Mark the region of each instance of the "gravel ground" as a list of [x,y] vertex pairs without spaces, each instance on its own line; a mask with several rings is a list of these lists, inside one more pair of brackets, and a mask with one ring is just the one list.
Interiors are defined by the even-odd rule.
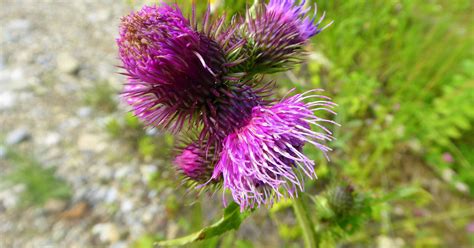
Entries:
[[[0,0],[0,137],[5,143],[0,145],[0,171],[7,172],[12,168],[4,158],[6,148],[13,147],[22,151],[22,156],[34,156],[42,165],[56,168],[56,176],[66,181],[72,188],[72,196],[69,201],[51,200],[41,207],[19,208],[19,194],[22,190],[22,184],[0,190],[0,247],[86,247],[97,246],[125,247],[145,233],[168,229],[161,200],[171,193],[171,188],[158,193],[147,186],[147,178],[160,166],[160,161],[152,161],[148,164],[135,160],[121,162],[119,155],[128,151],[118,142],[110,142],[104,134],[104,121],[111,116],[84,104],[83,95],[98,82],[105,82],[118,91],[122,78],[117,73],[117,65],[115,40],[119,18],[130,10],[125,1],[105,0],[58,1],[36,0]],[[115,115],[123,115],[125,111],[121,106]]]

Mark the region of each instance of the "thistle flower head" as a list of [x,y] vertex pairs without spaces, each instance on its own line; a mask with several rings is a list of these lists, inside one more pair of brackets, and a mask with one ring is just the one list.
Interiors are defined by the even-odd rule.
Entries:
[[181,153],[175,158],[174,163],[177,167],[187,178],[191,180],[199,183],[203,183],[207,181],[211,178],[213,165],[213,161],[212,152],[210,154],[206,153],[206,149],[201,145],[197,143],[193,143],[181,149]]
[[[315,112],[320,110],[330,112],[334,105],[327,97],[305,93],[286,98],[277,103],[268,100],[272,93],[273,83],[261,84],[263,74],[287,70],[300,61],[304,46],[310,38],[323,30],[319,28],[322,18],[315,24],[315,19],[308,16],[309,9],[304,7],[304,1],[298,5],[295,0],[271,0],[267,5],[259,5],[255,14],[248,13],[246,18],[234,18],[230,25],[226,25],[224,16],[211,21],[210,8],[202,18],[202,23],[198,24],[194,10],[191,20],[184,18],[178,7],[169,5],[147,6],[123,18],[120,27],[120,33],[117,43],[124,73],[128,78],[122,95],[127,103],[132,106],[134,114],[148,124],[166,128],[177,133],[186,126],[194,136],[179,149],[179,155],[173,160],[177,168],[190,181],[203,185],[223,186],[231,192],[234,200],[243,209],[272,203],[282,197],[296,196],[298,189],[303,190],[303,179],[315,177],[314,162],[302,153],[303,145],[310,143],[320,149],[325,155],[331,149],[324,144],[332,139],[331,132],[322,124],[334,122],[316,116]],[[308,104],[304,99],[313,99]]]
[[200,113],[202,107],[208,99],[213,97],[213,90],[222,84],[222,78],[225,68],[225,57],[217,43],[205,35],[194,30],[177,7],[173,8],[166,5],[159,6],[146,6],[142,9],[123,18],[120,28],[120,36],[117,40],[120,58],[129,80],[128,84],[123,93],[125,98],[140,99],[140,101],[131,101],[135,113],[149,124],[154,125],[168,127],[173,131],[179,131],[186,121],[190,121]]
[[[287,196],[295,196],[297,187],[303,190],[304,173],[309,178],[315,177],[314,162],[304,155],[301,151],[304,144],[309,143],[313,144],[325,154],[331,149],[323,143],[332,139],[331,132],[321,124],[334,122],[314,116],[314,111],[321,110],[332,112],[330,108],[335,104],[324,99],[307,103],[302,102],[307,98],[324,96],[314,96],[296,95],[271,106],[257,106],[252,109],[252,115],[248,124],[231,134],[224,140],[221,154],[213,173],[213,179],[222,176],[223,180],[223,186],[231,191],[234,201],[238,203],[242,209],[267,204],[271,205],[275,199]],[[318,127],[318,131],[311,130],[310,124]]]
[[[322,31],[321,27],[319,29],[320,21],[314,24],[316,12],[313,17],[307,15],[311,8],[305,8],[305,0],[304,0],[298,5],[295,0],[270,0],[266,7],[266,11],[267,15],[271,16],[280,17],[274,20],[282,24],[290,25],[297,28],[297,38],[302,42],[306,42],[308,39]],[[324,19],[324,16],[320,19],[320,20]]]
[[179,9],[165,5],[160,7],[154,6],[144,6],[140,11],[132,13],[122,18],[119,32],[120,36],[117,40],[119,51],[119,55],[123,63],[123,66],[131,76],[140,79],[146,79],[143,81],[154,81],[154,78],[147,78],[148,71],[159,62],[155,58],[163,55],[160,50],[167,40],[186,35],[191,39],[197,39],[195,32],[190,28],[189,23],[183,16]]
[[254,70],[258,72],[271,73],[287,70],[301,61],[302,57],[303,47],[311,37],[321,32],[324,28],[320,28],[319,26],[324,18],[324,14],[315,24],[315,20],[316,12],[312,18],[308,14],[310,9],[304,7],[305,1],[297,4],[295,0],[270,0],[269,4],[257,6],[254,18],[250,12],[247,16],[247,26],[246,35],[252,45],[254,53],[255,60]]
[[202,121],[203,127],[198,140],[204,140],[210,144],[216,143],[221,143],[225,137],[239,128],[247,124],[252,115],[252,109],[256,106],[268,104],[271,101],[265,100],[271,93],[274,86],[272,82],[252,87],[250,83],[244,82],[244,83],[232,85],[225,88],[221,88],[220,96],[206,106],[206,111],[202,111]]

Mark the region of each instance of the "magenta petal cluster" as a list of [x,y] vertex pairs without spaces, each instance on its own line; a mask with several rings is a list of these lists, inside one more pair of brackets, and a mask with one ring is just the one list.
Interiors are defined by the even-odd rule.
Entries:
[[270,0],[268,4],[258,4],[255,13],[248,12],[246,18],[236,18],[227,26],[224,16],[214,19],[208,10],[202,18],[202,24],[197,23],[194,10],[191,20],[186,19],[177,6],[164,4],[145,7],[124,17],[121,22],[119,37],[117,41],[123,74],[128,78],[121,96],[132,108],[133,113],[147,124],[166,129],[182,135],[183,144],[177,148],[178,153],[173,163],[186,180],[201,189],[208,185],[223,186],[225,192],[231,192],[234,201],[241,205],[241,210],[270,204],[283,197],[292,197],[304,189],[304,178],[315,178],[315,162],[303,153],[303,146],[309,142],[325,154],[331,150],[326,144],[333,139],[330,130],[324,124],[336,124],[332,121],[322,118],[319,114],[333,113],[332,108],[336,105],[327,98],[312,91],[287,97],[279,101],[274,98],[274,82],[264,82],[266,74],[287,70],[302,60],[305,45],[310,38],[322,30],[319,26],[322,18],[317,22],[307,14],[311,10],[304,7],[304,1],[298,5],[295,0]]
[[123,94],[126,99],[141,99],[129,101],[132,105],[135,113],[147,123],[151,125],[167,127],[173,131],[179,131],[185,123],[198,115],[201,108],[208,103],[204,100],[214,94],[213,88],[221,84],[220,78],[224,69],[225,59],[217,43],[191,28],[189,21],[184,17],[179,9],[164,5],[162,6],[146,6],[139,11],[131,14],[123,18],[120,28],[120,36],[117,40],[120,58],[129,80]]
[[196,143],[193,143],[183,148],[180,154],[175,158],[174,163],[183,174],[188,178],[197,182],[204,183],[210,179],[212,174],[212,152],[207,152],[203,145],[200,145]]
[[303,47],[311,37],[321,32],[325,28],[320,28],[319,26],[324,18],[324,14],[316,23],[315,21],[316,12],[311,18],[308,13],[311,9],[304,6],[305,1],[299,4],[294,0],[270,0],[268,4],[258,7],[255,14],[249,13],[247,20],[246,32],[251,41],[254,45],[251,50],[255,55],[256,59],[249,70],[259,72],[271,73],[283,71],[290,69],[296,64],[300,63],[304,54]]
[[312,16],[308,16],[308,12],[312,9],[305,7],[306,0],[301,1],[298,5],[295,0],[270,0],[266,8],[266,14],[271,18],[275,18],[275,21],[281,24],[289,26],[296,27],[297,32],[297,36],[300,41],[306,42],[308,39],[322,31],[322,30],[319,26],[321,22],[324,18],[324,14],[317,23],[315,23],[316,13]]
[[[313,112],[322,110],[332,112],[333,103],[323,96],[308,94],[298,94],[271,106],[258,106],[253,108],[251,119],[246,126],[227,136],[223,143],[223,147],[220,158],[214,170],[213,177],[217,178],[222,176],[225,188],[231,191],[234,201],[241,205],[242,209],[255,207],[264,204],[271,205],[273,201],[287,195],[294,196],[297,187],[303,191],[303,179],[305,174],[309,179],[315,177],[314,162],[302,153],[302,148],[305,143],[311,143],[325,153],[332,150],[323,143],[332,140],[331,132],[322,124],[334,122],[317,117]],[[302,100],[311,98],[316,100],[306,103]],[[311,124],[320,130],[315,131],[311,130]]]

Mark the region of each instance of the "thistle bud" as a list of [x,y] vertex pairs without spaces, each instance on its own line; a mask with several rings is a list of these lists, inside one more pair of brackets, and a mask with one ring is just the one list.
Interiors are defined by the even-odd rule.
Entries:
[[247,14],[247,26],[245,32],[248,42],[251,46],[252,56],[252,68],[248,68],[257,73],[270,73],[288,70],[301,61],[304,50],[303,47],[311,37],[321,32],[324,28],[320,28],[324,15],[315,23],[316,12],[312,17],[308,16],[309,8],[304,7],[305,1],[299,4],[294,0],[270,0],[268,4],[257,6],[256,13],[253,19],[251,13]]
[[330,190],[328,196],[328,202],[332,210],[338,215],[344,215],[354,208],[355,201],[354,196],[354,190],[352,186],[336,186],[331,189]]

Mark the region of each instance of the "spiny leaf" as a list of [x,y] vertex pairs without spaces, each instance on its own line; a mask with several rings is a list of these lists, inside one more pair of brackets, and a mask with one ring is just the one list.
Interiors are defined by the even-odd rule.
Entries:
[[224,216],[220,220],[213,224],[204,228],[199,231],[189,235],[175,239],[169,240],[159,241],[155,243],[155,247],[170,246],[180,246],[188,244],[194,242],[198,241],[212,238],[220,235],[226,232],[234,229],[238,229],[243,220],[249,216],[252,211],[240,212],[240,208],[236,203],[232,202],[224,211]]

